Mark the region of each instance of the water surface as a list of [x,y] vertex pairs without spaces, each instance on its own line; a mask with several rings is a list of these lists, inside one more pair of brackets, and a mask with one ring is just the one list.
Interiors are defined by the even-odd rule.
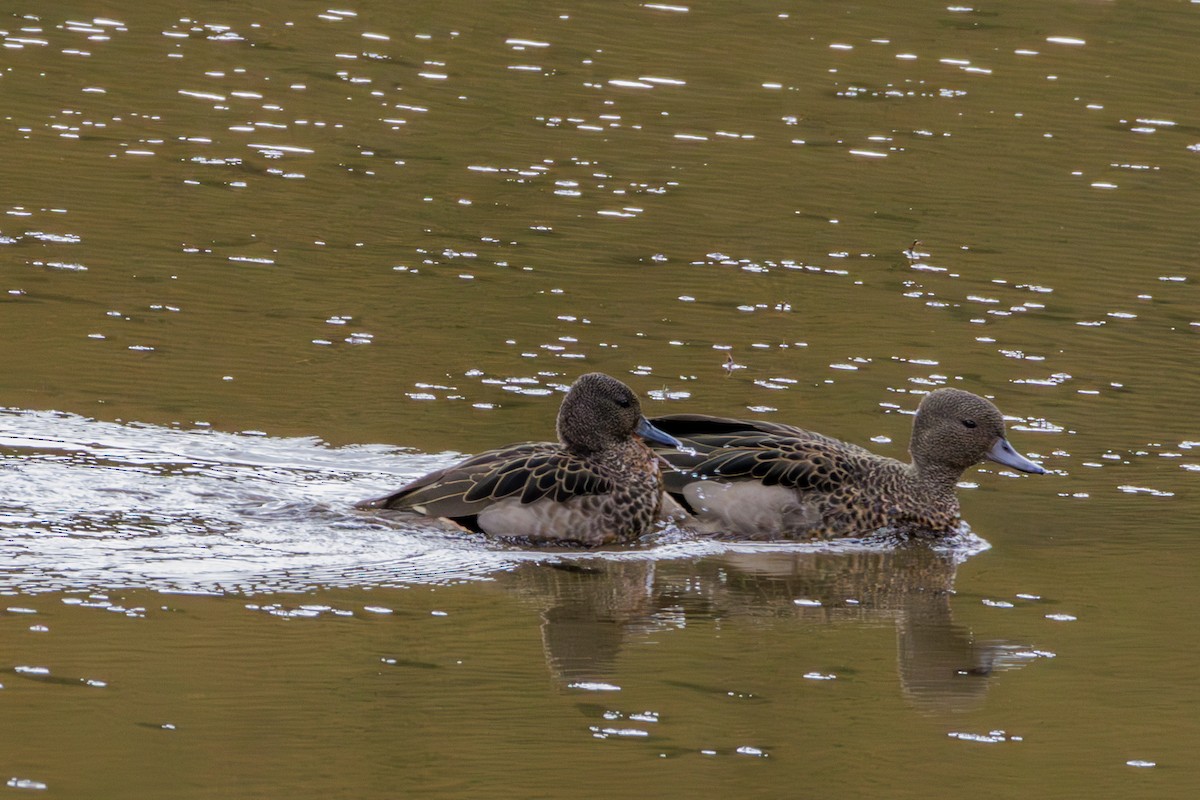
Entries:
[[[7,344],[0,388],[0,631],[1,777],[10,792],[63,796],[591,796],[636,790],[658,796],[1193,796],[1197,642],[1187,623],[1197,544],[1196,205],[1200,131],[1194,95],[1200,4],[1182,2],[867,6],[851,4],[392,4],[366,1],[336,8],[177,2],[128,9],[20,4],[1,18],[0,335]],[[1012,443],[1052,471],[1040,478],[984,466],[965,475],[960,497],[973,533],[966,546],[941,551],[712,544],[670,530],[622,552],[528,550],[357,515],[351,504],[487,446],[550,437],[562,389],[591,369],[617,374],[642,395],[648,414],[699,411],[800,423],[901,458],[920,393],[947,384],[992,396],[1008,417]]]

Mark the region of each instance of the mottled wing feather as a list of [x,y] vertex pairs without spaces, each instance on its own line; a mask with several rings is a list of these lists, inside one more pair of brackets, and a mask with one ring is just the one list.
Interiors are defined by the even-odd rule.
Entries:
[[727,481],[756,480],[766,485],[780,485],[804,491],[832,492],[845,484],[853,464],[859,457],[871,455],[866,449],[824,435],[793,426],[761,420],[745,420],[689,414],[654,417],[652,424],[680,439],[693,453],[656,446],[656,451],[678,471],[664,475],[667,492],[680,497],[684,487],[699,477],[719,478]]
[[728,480],[756,480],[768,486],[779,485],[804,491],[832,492],[845,483],[848,477],[847,469],[813,443],[777,437],[770,448],[762,439],[753,447],[731,446],[714,452],[692,470],[700,475]]
[[487,475],[499,465],[507,461],[555,449],[557,445],[541,442],[532,442],[483,452],[449,467],[432,472],[408,483],[389,495],[361,503],[359,507],[414,510],[418,507],[428,510],[419,512],[435,516],[454,517],[477,513],[479,509],[478,505],[464,501],[464,495],[471,490],[479,476]]
[[527,463],[528,459],[511,462],[485,475],[482,480],[478,480],[465,494],[465,498],[468,502],[508,496],[524,491],[527,476],[520,468]]
[[583,461],[551,443],[530,443],[485,452],[450,467],[432,473],[408,484],[393,494],[364,504],[369,507],[414,510],[429,516],[453,518],[477,514],[491,502],[517,496],[523,504],[548,497],[560,502],[581,495],[606,493],[613,490],[612,482],[598,473]]

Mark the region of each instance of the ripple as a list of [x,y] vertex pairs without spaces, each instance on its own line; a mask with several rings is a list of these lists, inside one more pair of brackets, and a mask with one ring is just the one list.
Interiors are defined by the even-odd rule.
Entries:
[[947,734],[950,738],[957,739],[961,741],[989,744],[994,744],[1006,742],[1022,742],[1024,737],[1010,734],[1002,730],[993,730],[985,733],[957,732],[951,732]]
[[34,779],[15,777],[11,777],[5,784],[10,788],[40,790],[46,790],[49,786],[45,783]]

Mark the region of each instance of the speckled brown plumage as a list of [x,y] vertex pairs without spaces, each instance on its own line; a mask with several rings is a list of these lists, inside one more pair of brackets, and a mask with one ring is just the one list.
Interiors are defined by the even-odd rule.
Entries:
[[449,520],[464,528],[499,537],[529,541],[597,545],[628,542],[648,532],[661,513],[664,499],[660,460],[639,436],[669,447],[679,443],[648,425],[633,392],[618,380],[596,372],[580,377],[565,396],[557,420],[559,443],[533,442],[491,450],[413,481],[390,495],[358,504],[360,508],[389,509]]
[[693,415],[657,417],[652,423],[694,450],[661,452],[678,471],[665,477],[668,492],[694,514],[702,531],[715,535],[756,539],[799,538],[824,539],[861,536],[887,529],[930,535],[947,535],[956,531],[961,517],[955,487],[964,470],[986,458],[1026,472],[1043,473],[1042,468],[1016,453],[1007,442],[1001,412],[986,399],[962,390],[942,388],[924,397],[915,417],[910,452],[914,461],[907,464],[814,432],[785,425]]

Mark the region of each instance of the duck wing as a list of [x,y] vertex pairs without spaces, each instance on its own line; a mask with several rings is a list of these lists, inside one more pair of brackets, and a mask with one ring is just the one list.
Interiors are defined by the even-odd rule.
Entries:
[[606,493],[614,489],[611,479],[597,472],[593,465],[552,443],[527,443],[485,452],[411,482],[390,495],[361,503],[359,507],[410,510],[427,516],[453,519],[477,515],[490,504],[505,498],[518,498],[524,505],[546,497],[561,502],[576,496]]
[[682,494],[683,487],[699,478],[717,479],[727,481],[757,481],[766,486],[778,485],[802,491],[833,492],[850,481],[854,452],[835,446],[844,444],[825,437],[808,440],[795,437],[765,434],[724,437],[722,445],[694,455],[682,454],[677,458],[667,453],[662,453],[678,471],[663,475],[667,490],[676,495]]
[[[652,418],[652,424],[675,437],[706,450],[727,446],[755,435],[822,443],[850,452],[869,453],[866,449],[817,432],[795,426],[764,420],[748,420],[696,414],[678,414]],[[667,448],[655,447],[663,454],[671,451]]]
[[696,414],[676,414],[657,417],[650,420],[653,425],[676,437],[716,437],[754,432],[803,438],[812,436],[827,438],[802,428],[763,420],[747,420]]

